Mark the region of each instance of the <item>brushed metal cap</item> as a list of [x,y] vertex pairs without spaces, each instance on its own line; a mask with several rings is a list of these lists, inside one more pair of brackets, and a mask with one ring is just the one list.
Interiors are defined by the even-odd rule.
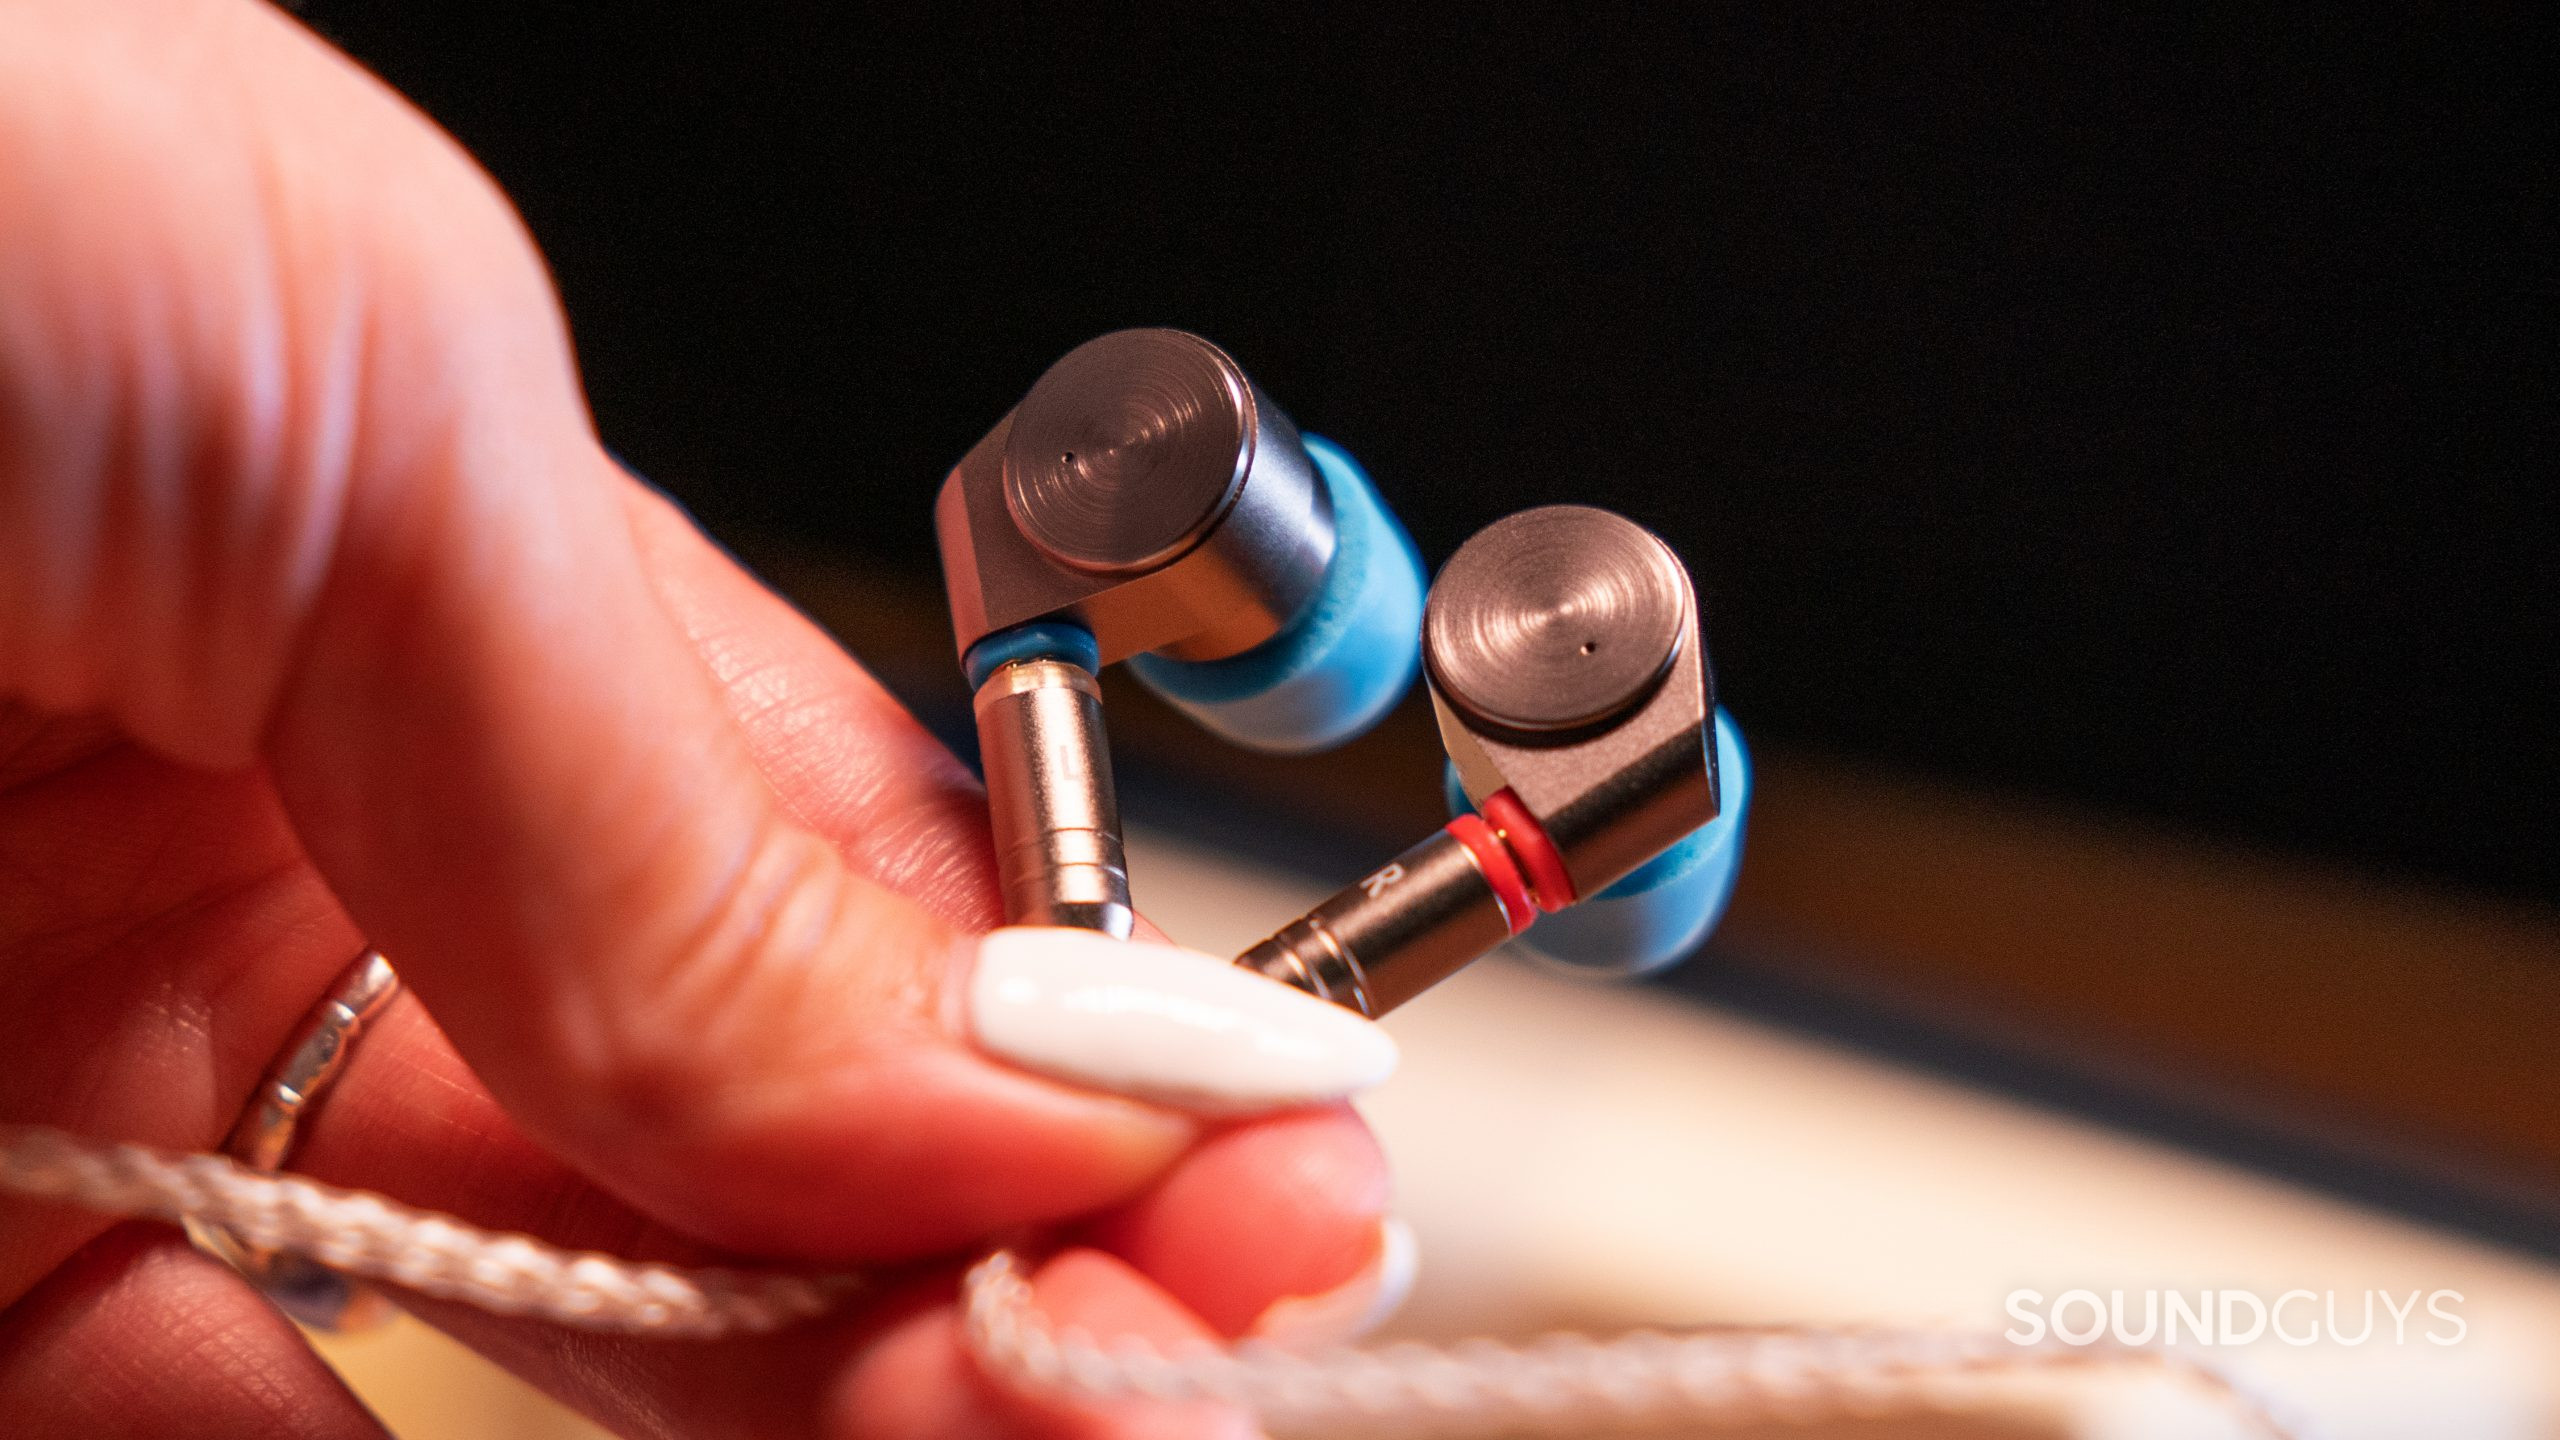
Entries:
[[1689,603],[1683,568],[1667,546],[1647,530],[1609,511],[1561,504],[1519,512],[1484,529],[1462,546],[1435,579],[1425,611],[1425,652],[1433,683],[1446,699],[1480,722],[1502,730],[1544,735],[1577,731],[1611,719],[1646,698],[1667,671],[1679,648]]
[[1090,573],[1125,573],[1163,564],[1197,545],[1233,505],[1252,467],[1259,432],[1253,389],[1243,373],[1220,349],[1195,336],[1172,329],[1133,329],[1103,335],[1074,349],[1045,373],[1015,410],[1003,460],[1006,507],[1026,540],[1056,563]]

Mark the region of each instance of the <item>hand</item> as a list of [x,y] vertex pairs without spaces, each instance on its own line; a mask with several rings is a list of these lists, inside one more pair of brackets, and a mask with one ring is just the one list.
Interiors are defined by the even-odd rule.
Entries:
[[[767,1338],[703,1344],[597,1339],[426,1303],[413,1307],[628,1435],[1122,1436],[1250,1432],[1242,1418],[1144,1407],[1066,1409],[992,1388],[960,1349],[950,1305],[955,1260],[985,1237],[1031,1226],[1070,1243],[1039,1277],[1040,1303],[1064,1323],[1164,1340],[1244,1332],[1277,1301],[1351,1283],[1377,1258],[1385,1173],[1367,1132],[1339,1105],[1233,1124],[1027,1072],[974,1047],[961,994],[976,932],[996,918],[976,785],[861,669],[613,464],[591,431],[555,300],[529,241],[491,184],[411,109],[289,21],[249,0],[0,0],[0,1049],[0,1118],[191,1150],[217,1147],[266,1064],[339,969],[368,940],[389,952],[412,988],[368,1033],[293,1157],[297,1170],[577,1246],[678,1261],[726,1252],[826,1265],[920,1262],[900,1286],[837,1317]],[[379,1430],[263,1300],[165,1230],[0,1201],[0,1428],[11,1434],[372,1435]]]

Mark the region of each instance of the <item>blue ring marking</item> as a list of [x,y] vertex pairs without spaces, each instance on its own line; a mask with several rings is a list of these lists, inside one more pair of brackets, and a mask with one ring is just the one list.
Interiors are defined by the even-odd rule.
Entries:
[[1187,662],[1156,654],[1137,655],[1128,663],[1139,679],[1215,734],[1245,746],[1277,753],[1307,753],[1332,747],[1368,729],[1401,699],[1419,672],[1423,580],[1419,553],[1359,465],[1343,449],[1309,434],[1304,446],[1327,485],[1335,516],[1337,544],[1322,587],[1280,633],[1243,654],[1215,661]]
[[[1582,976],[1636,977],[1665,967],[1696,949],[1722,917],[1740,868],[1750,789],[1750,764],[1747,749],[1727,712],[1717,709],[1715,723],[1721,808],[1718,816],[1590,899],[1540,917],[1518,944],[1549,967]],[[1474,812],[1451,766],[1443,779],[1455,814]]]
[[1043,620],[1026,623],[986,636],[970,647],[961,663],[972,692],[984,684],[988,676],[1005,664],[1042,659],[1065,660],[1091,672],[1099,670],[1099,646],[1091,631],[1072,622]]

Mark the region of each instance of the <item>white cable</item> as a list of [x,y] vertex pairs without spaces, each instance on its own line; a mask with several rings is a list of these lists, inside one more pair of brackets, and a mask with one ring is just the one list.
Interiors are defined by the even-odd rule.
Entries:
[[97,1211],[221,1225],[251,1245],[300,1253],[326,1266],[502,1314],[531,1316],[583,1329],[694,1338],[769,1331],[824,1312],[860,1282],[856,1277],[760,1273],[639,1263],[559,1249],[521,1234],[496,1234],[363,1192],[339,1189],[290,1175],[255,1172],[216,1154],[173,1154],[131,1144],[103,1145],[42,1127],[0,1127],[0,1189],[66,1201]]
[[1301,1355],[1253,1341],[1230,1348],[1204,1345],[1170,1354],[1128,1339],[1104,1346],[1075,1330],[1055,1331],[1036,1308],[1019,1260],[1000,1250],[973,1267],[964,1284],[967,1330],[979,1361],[1024,1389],[1066,1391],[1083,1397],[1215,1401],[1248,1410],[1278,1428],[1327,1435],[1391,1433],[1410,1436],[1578,1434],[1646,1426],[1799,1423],[1932,1408],[1945,1380],[2020,1372],[2146,1366],[2179,1375],[2233,1406],[2275,1440],[2308,1440],[2308,1432],[2220,1372],[2159,1350],[2121,1346],[2019,1346],[1994,1333],[1935,1330],[1740,1329],[1682,1334],[1640,1330],[1605,1340],[1562,1333],[1518,1346],[1481,1338],[1445,1348],[1411,1343]]
[[[2184,1357],[2138,1346],[2017,1346],[1994,1334],[1936,1330],[1733,1330],[1686,1334],[1640,1331],[1606,1340],[1562,1334],[1518,1346],[1478,1339],[1443,1348],[1411,1344],[1300,1355],[1255,1342],[1166,1353],[1137,1340],[1100,1344],[1076,1330],[1054,1331],[1037,1309],[1020,1260],[1000,1249],[973,1266],[963,1283],[967,1337],[982,1366],[1020,1388],[1082,1396],[1214,1401],[1249,1410],[1276,1427],[1332,1434],[1472,1435],[1820,1419],[1935,1408],[1943,1381],[2007,1373],[2142,1365],[2182,1375],[2233,1405],[2274,1440],[2309,1440],[2309,1431],[2219,1372]],[[220,1224],[251,1243],[299,1253],[330,1267],[507,1315],[527,1315],[585,1329],[685,1338],[768,1331],[821,1313],[864,1283],[858,1278],[683,1268],[568,1252],[521,1235],[498,1235],[369,1194],[246,1169],[223,1157],[100,1144],[46,1128],[0,1126],[0,1190],[66,1201],[103,1212]]]

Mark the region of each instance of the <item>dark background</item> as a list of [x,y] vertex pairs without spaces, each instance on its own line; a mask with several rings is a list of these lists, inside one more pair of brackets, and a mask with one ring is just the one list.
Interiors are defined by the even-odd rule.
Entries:
[[982,12],[949,29],[908,29],[848,7],[393,6],[314,0],[301,13],[451,128],[513,194],[558,272],[606,439],[725,535],[786,535],[931,585],[930,495],[948,467],[1059,353],[1104,329],[1175,323],[1222,342],[1300,422],[1363,457],[1433,563],[1501,512],[1563,498],[1614,506],[1661,530],[1699,570],[1724,697],[1755,737],[2541,901],[2560,900],[2550,687],[2560,618],[2546,539],[2560,333],[2548,36],[2480,17],[1972,19],[1751,7],[1452,20],[1192,7],[1140,19]]

